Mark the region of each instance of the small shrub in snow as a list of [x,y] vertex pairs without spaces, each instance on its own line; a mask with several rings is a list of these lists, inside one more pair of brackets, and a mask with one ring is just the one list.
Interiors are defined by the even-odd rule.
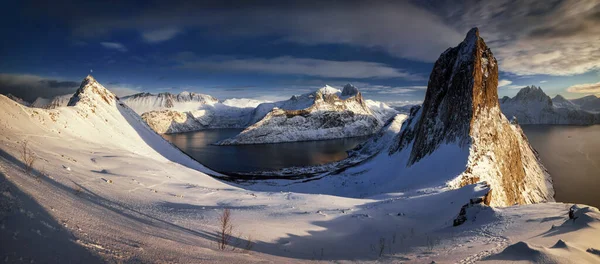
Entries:
[[28,141],[23,141],[20,156],[21,154],[21,159],[24,165],[24,170],[29,176],[33,170],[33,166],[37,159],[37,156],[31,150],[28,145]]
[[221,250],[225,250],[229,247],[232,236],[233,229],[233,225],[231,215],[231,211],[229,208],[225,208],[219,218],[219,230],[217,234],[218,240],[218,248]]

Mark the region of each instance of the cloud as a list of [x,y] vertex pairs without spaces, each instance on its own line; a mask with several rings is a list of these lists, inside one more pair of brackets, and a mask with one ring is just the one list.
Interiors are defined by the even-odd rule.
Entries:
[[600,1],[560,0],[526,1],[498,0],[494,1],[456,0],[454,1],[441,1],[434,6],[429,6],[423,3],[423,7],[441,16],[454,27],[463,32],[474,26],[478,26],[481,34],[494,53],[499,62],[500,70],[519,75],[540,75],[567,76],[581,74],[591,71],[600,69],[600,21],[598,17],[600,13]]
[[291,75],[300,75],[321,77],[328,78],[349,78],[353,79],[368,78],[399,78],[409,80],[422,80],[423,77],[380,63],[360,61],[338,61],[304,58],[298,58],[287,56],[265,59],[267,58],[247,58],[243,59],[226,57],[197,58],[193,53],[185,52],[180,54],[174,59],[179,63],[178,68],[208,71],[256,72],[261,73]]
[[546,80],[542,80],[542,81],[539,82],[541,83],[546,83],[547,81]]
[[[23,99],[24,101],[32,102],[39,97],[46,98],[51,98],[58,96],[69,94],[73,94],[80,87],[80,81],[64,80],[60,79],[29,74],[14,74],[0,73],[0,94],[11,94]],[[119,96],[123,96],[141,92],[140,88],[128,85],[115,83],[111,83],[104,86]]]
[[149,43],[156,43],[165,41],[169,40],[173,38],[181,32],[179,29],[175,28],[167,28],[163,29],[153,30],[146,31],[142,33],[143,40]]
[[38,97],[50,98],[56,96],[74,93],[79,86],[79,82],[68,81],[49,78],[28,74],[12,74],[0,73],[0,93],[5,94],[12,94],[23,99],[24,101],[33,102]]
[[[306,1],[232,1],[179,1],[175,0],[166,5],[154,5],[134,6],[140,11],[126,17],[114,10],[133,8],[122,2],[113,7],[106,7],[90,3],[68,4],[67,8],[60,9],[47,4],[41,3],[43,9],[60,19],[67,19],[75,36],[85,38],[107,36],[114,32],[136,30],[146,41],[157,42],[169,39],[177,34],[177,29],[187,29],[223,37],[271,37],[281,41],[304,45],[341,44],[370,49],[381,50],[398,57],[431,62],[437,59],[438,55],[448,47],[456,45],[464,36],[448,25],[439,17],[406,1],[385,2],[381,1],[376,4],[354,1],[345,2],[325,1],[317,4]],[[93,14],[84,11],[94,9]]]
[[128,51],[126,47],[123,44],[115,42],[102,42],[100,43],[104,48],[109,49],[116,50],[122,52],[126,52]]
[[502,87],[507,86],[513,83],[512,82],[512,81],[504,79],[500,80],[498,83],[498,87]]
[[419,92],[424,92],[427,88],[427,86],[404,86],[396,87],[392,86],[380,85],[364,84],[364,88],[359,88],[359,90],[365,93],[372,94],[370,93],[385,94],[403,94]]
[[582,84],[574,85],[567,88],[567,91],[573,93],[595,94],[600,94],[600,82],[596,83],[594,83]]

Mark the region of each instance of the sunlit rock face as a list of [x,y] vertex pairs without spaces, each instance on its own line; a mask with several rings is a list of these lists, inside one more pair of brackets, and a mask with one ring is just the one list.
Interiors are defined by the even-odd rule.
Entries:
[[549,176],[518,125],[510,123],[500,110],[497,91],[498,79],[498,66],[493,54],[479,35],[478,28],[473,28],[458,46],[445,51],[436,62],[430,76],[425,99],[421,108],[413,112],[390,150],[390,154],[409,148],[410,154],[407,166],[411,166],[433,153],[443,145],[454,144],[468,150],[468,161],[464,172],[448,183],[452,187],[458,187],[486,180],[494,191],[490,200],[491,205],[507,206],[514,204],[537,203],[553,199],[553,190]]

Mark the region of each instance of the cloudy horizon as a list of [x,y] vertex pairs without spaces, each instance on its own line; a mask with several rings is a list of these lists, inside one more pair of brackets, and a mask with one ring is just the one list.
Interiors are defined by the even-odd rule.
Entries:
[[102,2],[90,1],[74,4],[66,2],[21,1],[8,3],[1,18],[5,34],[11,39],[2,43],[0,69],[0,92],[13,94],[30,101],[36,97],[48,97],[74,92],[80,81],[90,72],[108,88],[122,95],[138,92],[173,92],[190,91],[209,94],[221,99],[246,97],[273,100],[284,99],[328,84],[338,88],[352,82],[370,99],[391,102],[422,101],[433,63],[445,49],[458,45],[470,28],[477,27],[499,62],[499,96],[514,96],[520,88],[531,85],[540,86],[550,96],[560,94],[570,99],[600,93],[600,3],[596,1],[561,0],[517,2],[501,1],[399,1],[395,2],[329,1],[310,3],[303,1],[262,1],[250,3],[242,1],[204,1],[197,3],[182,1],[170,1],[168,6],[152,1],[142,5],[122,2],[107,5]]

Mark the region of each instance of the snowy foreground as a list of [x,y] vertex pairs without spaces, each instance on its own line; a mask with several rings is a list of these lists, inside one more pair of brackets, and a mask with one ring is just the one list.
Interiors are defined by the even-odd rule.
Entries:
[[[581,206],[575,208],[575,220],[569,220],[568,212],[572,204],[552,203],[494,208],[475,203],[466,210],[467,222],[454,228],[453,223],[460,209],[472,199],[488,192],[486,184],[475,184],[452,190],[433,173],[415,178],[392,175],[399,162],[381,155],[338,175],[317,177],[310,181],[271,180],[242,185],[218,180],[209,175],[219,176],[179,151],[154,132],[130,109],[94,81],[86,79],[88,85],[71,99],[70,106],[50,110],[29,108],[0,95],[0,187],[2,194],[0,201],[0,261],[29,263],[158,262],[198,263],[203,262],[252,263],[260,262],[289,263],[308,261],[365,262],[447,263],[485,261],[489,262],[586,263],[600,262],[600,214],[597,209]],[[217,249],[218,218],[224,207],[232,209],[236,250],[221,251]],[[20,153],[25,140],[38,158],[31,173],[25,173]],[[434,167],[435,159],[462,155],[459,149],[442,148],[421,163]],[[437,168],[434,172],[452,168]]]

